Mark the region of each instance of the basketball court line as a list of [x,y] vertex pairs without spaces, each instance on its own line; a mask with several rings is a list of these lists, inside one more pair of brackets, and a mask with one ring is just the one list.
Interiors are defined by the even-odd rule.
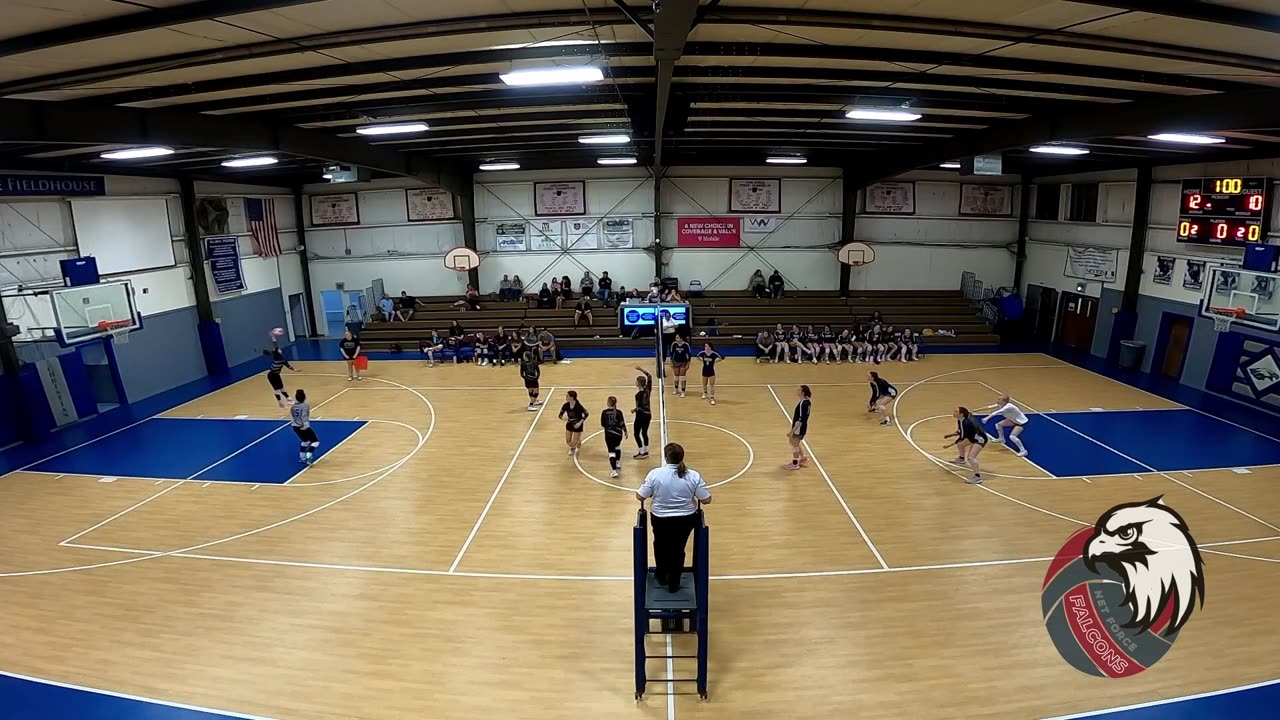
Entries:
[[1280,684],[1280,679],[1267,681],[1202,693],[1158,700],[1143,703],[1066,715],[1051,717],[1043,720],[1080,720],[1084,718],[1089,718],[1189,701],[1229,694]]
[[[519,385],[449,385],[447,386],[405,386],[409,389],[441,391],[458,390],[502,390],[511,391],[520,389]],[[725,387],[742,388],[762,388],[781,383],[717,383],[717,388]],[[607,385],[573,385],[574,390],[633,388],[631,384],[611,384]],[[820,383],[806,383],[813,387],[859,387],[868,385],[866,381],[856,382]],[[373,387],[355,387],[346,389],[353,391],[385,391],[397,390],[401,388]],[[975,381],[937,381],[929,384],[969,384]],[[1062,366],[1016,366],[1014,367],[1046,368]],[[919,383],[904,383],[899,386],[905,388]],[[878,366],[867,364],[873,368]]]
[[[741,470],[726,479],[706,485],[709,489],[724,485],[740,477],[750,470],[754,463],[755,455],[754,450],[748,441],[739,435],[723,427],[702,422],[676,419],[668,422],[706,427],[721,431],[740,441],[748,450],[748,461]],[[578,455],[574,454],[574,461],[575,465],[581,474],[599,484],[634,493],[636,489],[608,482],[596,477],[585,470],[580,463]],[[604,430],[598,430],[582,439],[584,444],[593,438],[602,434]]]
[[[850,508],[817,458],[807,440],[801,440],[802,444],[808,450],[810,458],[822,476],[862,538],[880,565],[882,569],[889,569],[888,565]],[[768,389],[784,416],[790,421],[791,416],[770,384]]]
[[512,470],[537,425],[551,398],[557,388],[553,386],[546,391],[547,400],[539,408],[520,443],[513,454],[509,463],[465,541],[448,570],[448,574],[454,574],[462,559],[481,526]]
[[139,502],[86,529],[81,531],[59,543],[59,545],[66,545],[91,532],[144,505],[180,486],[175,483],[167,487]]
[[267,717],[220,710],[187,704],[145,697],[124,693],[29,676],[0,670],[0,675],[18,680],[44,685],[143,703],[150,705],[155,705],[239,720],[274,720]]

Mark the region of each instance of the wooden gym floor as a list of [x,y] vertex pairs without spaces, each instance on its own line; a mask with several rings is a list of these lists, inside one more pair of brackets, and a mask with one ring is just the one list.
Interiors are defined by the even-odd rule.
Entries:
[[[760,365],[735,357],[721,365],[718,407],[697,399],[695,371],[687,399],[665,397],[670,437],[688,447],[688,463],[717,485],[709,512],[712,564],[710,701],[681,686],[670,700],[659,681],[639,705],[632,698],[630,531],[637,505],[630,489],[611,488],[601,438],[585,443],[580,470],[565,452],[562,423],[554,417],[566,389],[579,389],[594,431],[607,394],[629,410],[634,360],[585,360],[543,369],[544,412],[528,413],[515,370],[380,362],[361,383],[346,382],[340,363],[302,363],[285,381],[308,392],[317,418],[372,421],[289,484],[219,483],[14,472],[0,480],[0,670],[91,687],[284,720],[440,718],[1029,718],[1083,712],[1280,678],[1280,628],[1273,621],[1280,584],[1280,467],[1055,477],[997,445],[984,452],[987,486],[975,487],[937,463],[952,406],[987,406],[998,388],[1035,409],[1059,412],[1174,407],[1172,403],[1043,355],[941,355],[879,368],[901,390],[897,425],[885,428],[866,412],[865,366]],[[1116,504],[1160,496],[1182,515],[1206,554],[1207,600],[1163,662],[1133,679],[1111,682],[1083,676],[1058,657],[1042,625],[1039,591],[1048,560],[1071,533]],[[178,407],[168,417],[282,418],[261,375]],[[812,468],[788,473],[785,435],[797,382],[813,384]],[[630,459],[631,442],[618,486],[635,488],[651,465]],[[664,677],[667,669],[654,661],[650,677]]]

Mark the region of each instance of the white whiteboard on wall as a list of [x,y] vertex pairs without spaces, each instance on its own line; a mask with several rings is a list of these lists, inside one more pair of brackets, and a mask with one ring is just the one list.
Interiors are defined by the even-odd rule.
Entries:
[[73,219],[80,256],[94,256],[101,275],[173,266],[175,262],[167,204],[165,197],[71,201]]

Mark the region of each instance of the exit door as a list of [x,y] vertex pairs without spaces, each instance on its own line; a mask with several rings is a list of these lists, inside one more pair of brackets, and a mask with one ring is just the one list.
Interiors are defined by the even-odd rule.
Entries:
[[1071,348],[1088,352],[1092,346],[1099,299],[1071,292],[1063,292],[1061,296],[1061,309],[1059,320],[1057,338],[1060,343]]

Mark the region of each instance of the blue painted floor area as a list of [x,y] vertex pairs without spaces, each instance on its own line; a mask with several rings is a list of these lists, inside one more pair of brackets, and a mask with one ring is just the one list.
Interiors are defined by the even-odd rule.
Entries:
[[1170,410],[1051,413],[1052,419],[1093,438],[1149,468],[1161,471],[1197,470],[1271,465],[1280,463],[1280,440],[1259,434],[1190,409]]
[[1276,708],[1280,707],[1280,680],[1209,694],[1198,695],[1159,704],[1138,705],[1061,717],[1053,720],[1073,720],[1087,718],[1096,718],[1100,720],[1259,720],[1278,717]]
[[[285,483],[301,469],[298,463],[298,441],[287,422],[277,420],[231,419],[152,418],[36,464],[29,470],[49,473],[275,484]],[[317,459],[365,425],[364,421],[326,420],[312,423],[322,443],[316,454]]]
[[224,720],[231,718],[242,720],[269,720],[259,717],[229,713],[81,688],[0,672],[0,717],[11,720]]
[[1129,474],[1148,472],[1148,468],[1110,451],[1092,440],[1048,419],[1058,414],[1029,414],[1029,421],[1020,437],[1030,453],[1028,459],[1052,475],[1060,477],[1086,477],[1098,475]]

